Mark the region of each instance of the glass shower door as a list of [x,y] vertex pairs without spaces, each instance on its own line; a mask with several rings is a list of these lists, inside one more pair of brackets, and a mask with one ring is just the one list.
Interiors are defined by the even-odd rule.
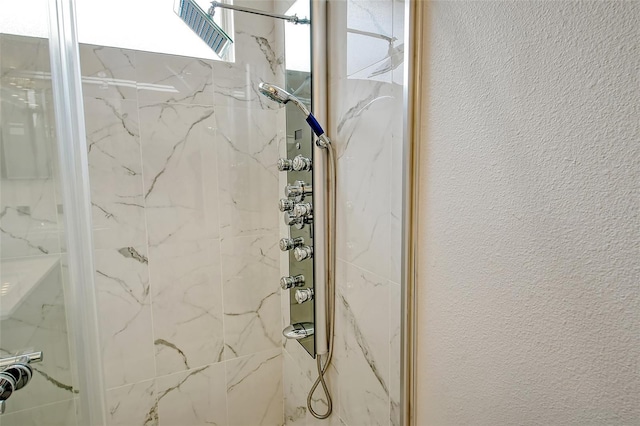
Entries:
[[0,420],[1,425],[39,424],[38,419],[47,420],[47,424],[75,424],[74,400],[78,393],[73,383],[65,294],[66,287],[64,233],[62,222],[63,207],[60,195],[56,150],[55,121],[53,106],[48,40],[43,39],[2,34],[0,38],[0,155],[0,259],[0,358],[4,359],[28,353],[43,352],[43,361],[30,363],[33,373],[31,380],[22,388],[13,390],[5,389],[6,409]]
[[[91,331],[91,316],[96,314],[91,300],[93,284],[79,269],[92,267],[92,258],[77,254],[92,238],[80,225],[90,225],[90,218],[83,213],[81,191],[82,185],[70,164],[70,158],[83,154],[74,148],[74,138],[63,130],[82,128],[83,118],[68,95],[74,76],[64,56],[77,49],[64,4],[51,1],[52,39],[20,34],[21,23],[7,23],[7,13],[13,6],[2,4],[0,24],[0,412],[0,426],[100,424],[101,386],[90,386],[91,380],[101,375],[101,365],[95,338]],[[24,28],[35,29],[36,35],[47,34],[47,2],[42,1],[38,11]],[[19,6],[11,11],[14,20],[24,19]]]

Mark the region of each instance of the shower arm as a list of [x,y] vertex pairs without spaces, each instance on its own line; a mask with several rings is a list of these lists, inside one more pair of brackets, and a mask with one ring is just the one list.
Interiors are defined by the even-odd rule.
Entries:
[[215,8],[218,7],[231,10],[259,15],[278,19],[282,19],[295,24],[309,24],[311,23],[310,19],[306,18],[300,18],[296,15],[285,15],[272,13],[257,9],[250,8],[223,3],[216,1],[212,1],[208,12],[212,17],[215,12]]

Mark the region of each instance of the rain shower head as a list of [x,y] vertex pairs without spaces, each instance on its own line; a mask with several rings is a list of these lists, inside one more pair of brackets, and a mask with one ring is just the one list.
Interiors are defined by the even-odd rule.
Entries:
[[314,116],[302,102],[296,97],[285,90],[279,87],[269,83],[261,82],[258,86],[259,91],[261,94],[278,103],[285,104],[291,101],[302,111],[305,116],[307,122],[319,139],[318,144],[319,146],[324,147],[331,142],[329,140],[326,136],[324,131]]
[[176,5],[176,12],[185,23],[220,57],[224,56],[228,48],[233,42],[229,36],[213,21],[212,17],[208,14],[193,0],[177,0]]

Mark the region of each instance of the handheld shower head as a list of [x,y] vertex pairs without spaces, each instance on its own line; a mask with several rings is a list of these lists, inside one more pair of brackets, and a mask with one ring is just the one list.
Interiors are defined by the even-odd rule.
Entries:
[[319,139],[318,138],[318,146],[324,147],[331,142],[327,138],[323,129],[313,115],[303,103],[296,97],[285,90],[269,83],[261,82],[258,87],[260,93],[270,99],[281,104],[285,104],[291,101],[302,111],[305,116],[307,122]]
[[278,103],[285,104],[291,100],[291,94],[280,88],[272,84],[261,82],[258,87],[261,94]]

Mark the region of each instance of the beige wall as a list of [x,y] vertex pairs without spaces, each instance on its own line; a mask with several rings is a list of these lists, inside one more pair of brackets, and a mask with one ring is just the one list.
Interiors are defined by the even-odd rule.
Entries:
[[428,19],[428,82],[425,92],[425,140],[421,143],[420,213],[418,425],[573,424],[640,424],[640,47],[640,2],[431,2]]

